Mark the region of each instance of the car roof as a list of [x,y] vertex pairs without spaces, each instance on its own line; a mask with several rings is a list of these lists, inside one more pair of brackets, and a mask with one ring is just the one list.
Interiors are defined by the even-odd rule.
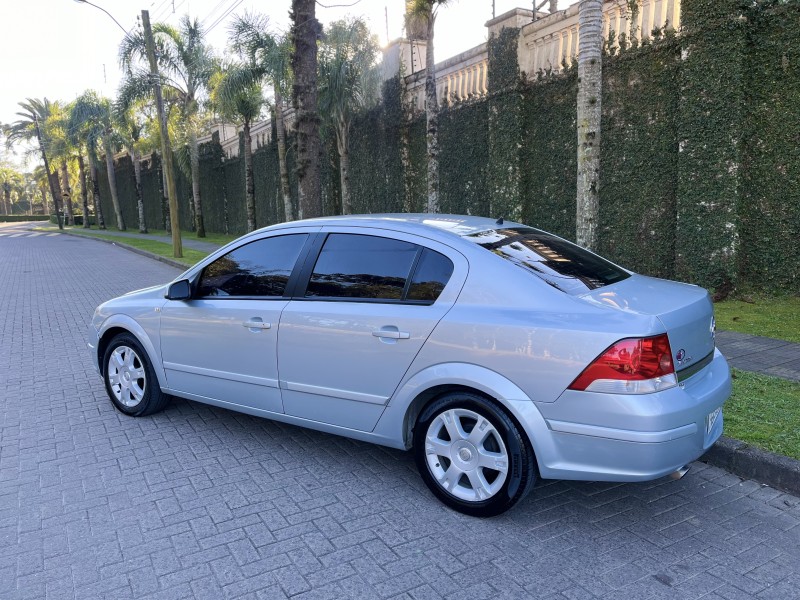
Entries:
[[269,229],[302,225],[307,226],[324,226],[329,225],[384,228],[402,231],[422,233],[436,231],[449,233],[461,237],[501,227],[521,227],[521,224],[508,221],[502,221],[484,217],[463,215],[423,213],[387,213],[385,214],[368,214],[324,217],[284,223]]

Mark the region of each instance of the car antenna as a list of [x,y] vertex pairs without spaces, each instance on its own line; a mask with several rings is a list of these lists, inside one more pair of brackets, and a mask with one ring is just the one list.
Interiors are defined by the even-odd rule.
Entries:
[[497,218],[496,225],[502,225],[504,224],[504,220],[503,217]]

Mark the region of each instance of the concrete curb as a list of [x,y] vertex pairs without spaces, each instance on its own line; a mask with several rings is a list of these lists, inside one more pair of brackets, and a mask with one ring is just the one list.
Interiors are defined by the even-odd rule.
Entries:
[[178,268],[182,271],[186,271],[190,266],[172,259],[155,254],[115,240],[111,240],[88,235],[84,235],[67,231],[60,231],[59,233],[85,239],[89,239],[107,243],[113,245],[115,245],[130,251],[146,257],[151,258],[174,267]]
[[738,440],[723,436],[698,460],[724,469],[740,477],[757,481],[779,490],[800,496],[800,461],[754,447]]

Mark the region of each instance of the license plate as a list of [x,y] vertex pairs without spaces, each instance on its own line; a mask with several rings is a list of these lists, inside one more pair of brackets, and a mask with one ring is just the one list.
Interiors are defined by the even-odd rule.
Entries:
[[710,433],[717,419],[722,411],[722,407],[718,407],[712,412],[706,416],[706,436]]

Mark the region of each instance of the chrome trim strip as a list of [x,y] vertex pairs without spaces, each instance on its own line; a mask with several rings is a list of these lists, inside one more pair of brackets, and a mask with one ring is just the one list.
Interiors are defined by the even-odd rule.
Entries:
[[384,405],[388,401],[388,397],[331,388],[298,383],[293,382],[281,381],[280,387],[287,390],[332,397],[361,402]]
[[585,424],[576,423],[553,420],[547,420],[548,425],[552,431],[598,437],[622,441],[645,443],[654,443],[671,441],[697,433],[697,424],[693,423],[665,431],[647,432],[635,431],[603,427]]
[[247,375],[230,373],[228,372],[173,363],[165,362],[163,366],[166,371],[170,370],[188,373],[210,377],[275,388],[279,388],[278,380]]
[[713,360],[715,353],[713,349],[709,354],[699,361],[681,370],[676,372],[679,384],[680,383],[688,379],[710,364]]

